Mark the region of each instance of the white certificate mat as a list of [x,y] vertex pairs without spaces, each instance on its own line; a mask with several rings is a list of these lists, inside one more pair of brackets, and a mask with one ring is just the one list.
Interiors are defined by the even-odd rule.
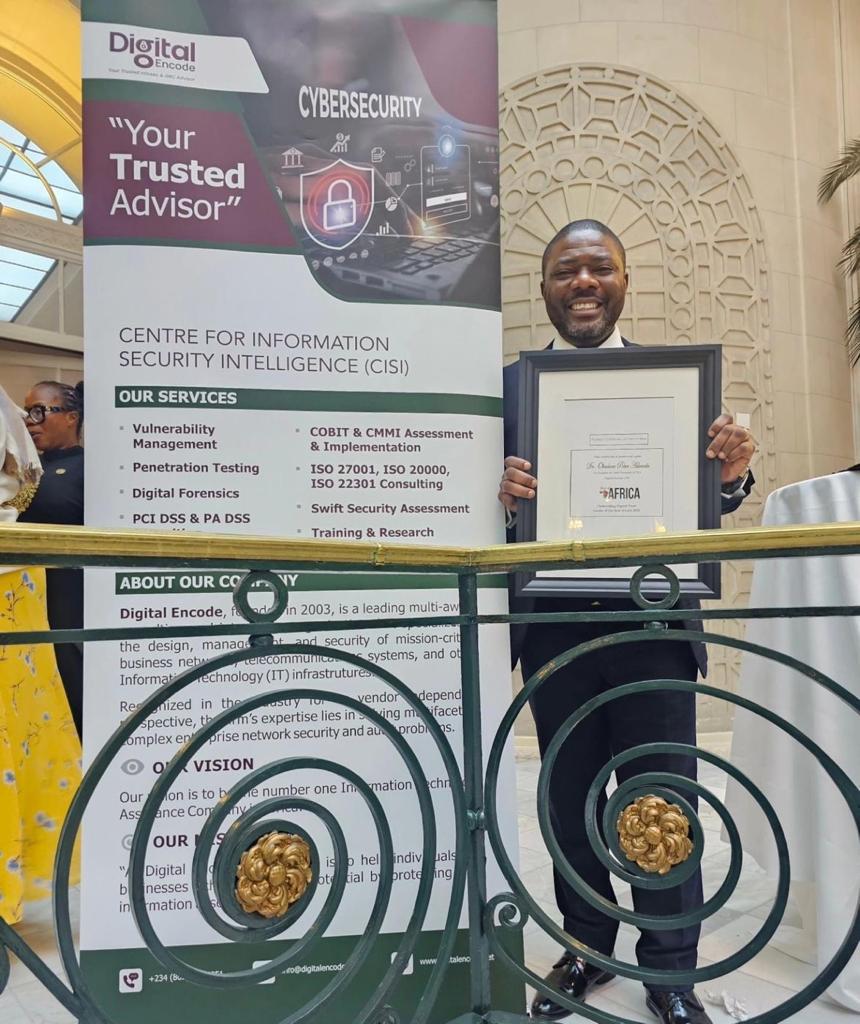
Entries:
[[[539,374],[536,540],[550,540],[630,536],[698,529],[699,462],[704,457],[699,436],[699,369],[695,367],[658,367],[615,370],[570,370]],[[557,570],[537,574],[546,577],[581,578],[605,575],[605,570]],[[698,567],[694,564],[673,566],[679,579],[698,579]],[[630,578],[636,567],[617,570],[617,578]]]

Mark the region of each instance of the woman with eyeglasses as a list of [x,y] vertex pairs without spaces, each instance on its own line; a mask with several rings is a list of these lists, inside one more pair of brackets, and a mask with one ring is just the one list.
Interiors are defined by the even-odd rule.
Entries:
[[[83,524],[84,480],[84,450],[80,443],[84,416],[83,382],[73,386],[55,381],[43,381],[31,388],[25,399],[26,427],[41,457],[43,475],[31,506],[19,517],[21,522],[79,525]],[[78,629],[83,627],[83,574],[81,569],[57,568],[47,570],[47,603],[49,623],[52,629]],[[56,658],[76,727],[80,736],[82,725],[83,679],[83,649],[81,644],[55,645]]]
[[[0,917],[10,924],[21,920],[24,902],[47,898],[51,892],[52,869],[61,827],[80,778],[81,750],[51,645],[25,643],[0,645]],[[0,523],[14,523],[32,499],[43,472],[38,453],[22,422],[20,411],[0,387]],[[47,629],[44,569],[31,567],[0,566],[0,633],[43,631]],[[77,866],[73,864],[72,883],[77,879]]]

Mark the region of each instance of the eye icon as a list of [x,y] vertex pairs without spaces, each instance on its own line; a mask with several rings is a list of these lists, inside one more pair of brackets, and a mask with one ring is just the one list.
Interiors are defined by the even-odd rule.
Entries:
[[129,759],[122,763],[121,768],[124,773],[131,776],[135,776],[140,774],[144,769],[144,763],[138,759]]

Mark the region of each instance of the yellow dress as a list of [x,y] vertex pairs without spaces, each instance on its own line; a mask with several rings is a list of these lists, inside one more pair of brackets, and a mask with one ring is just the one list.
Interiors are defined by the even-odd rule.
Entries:
[[[9,923],[20,921],[24,901],[43,899],[50,895],[54,859],[61,826],[81,776],[81,749],[50,644],[0,646],[0,915]],[[45,607],[45,576],[43,568],[25,568],[0,573],[0,632],[48,629]],[[75,861],[69,884],[77,884],[80,869]]]

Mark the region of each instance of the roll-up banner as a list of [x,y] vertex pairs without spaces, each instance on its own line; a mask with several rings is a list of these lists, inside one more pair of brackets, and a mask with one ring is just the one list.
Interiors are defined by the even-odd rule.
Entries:
[[[502,457],[496,3],[483,0],[84,0],[85,283],[88,525],[436,544],[488,544],[504,540],[495,494]],[[96,789],[84,819],[81,958],[85,984],[116,1023],[281,1020],[310,1003],[331,1024],[353,1024],[393,967],[402,975],[385,1001],[402,1021],[411,1020],[436,966],[457,868],[451,786],[439,746],[422,714],[373,670],[391,672],[425,704],[461,763],[463,736],[457,628],[382,629],[335,634],[310,629],[281,637],[271,656],[243,658],[244,638],[141,639],[90,645],[86,659],[85,756],[92,765],[109,736],[167,681],[211,657],[222,662],[174,693],[131,731]],[[88,626],[199,626],[239,621],[232,605],[236,571],[89,571],[85,590]],[[218,885],[217,851],[230,843],[230,825],[267,801],[311,853],[311,869],[294,855],[291,882],[308,889],[284,920],[239,941],[243,917]],[[283,575],[293,621],[456,614],[454,578],[297,572]],[[484,754],[510,697],[506,628],[487,625],[481,633]],[[467,1010],[469,950],[464,912],[432,1022],[448,1021]],[[129,851],[149,793],[161,784],[141,871],[143,899],[133,913]],[[516,849],[515,787],[510,757],[499,786],[503,832]],[[226,721],[176,772],[167,767],[184,742],[221,715]],[[493,614],[507,607],[503,579],[481,581],[480,609]],[[414,753],[435,812],[437,835],[428,847],[427,807],[404,745]],[[493,1006],[522,1010],[523,991],[499,977]],[[242,796],[220,820],[210,816],[223,795],[239,786]],[[434,882],[423,915],[413,914],[427,872]],[[397,959],[416,921],[421,929],[406,959]],[[489,893],[507,888],[491,862]],[[251,697],[255,707],[230,718],[230,710]],[[312,646],[321,644],[347,660],[323,657]]]

